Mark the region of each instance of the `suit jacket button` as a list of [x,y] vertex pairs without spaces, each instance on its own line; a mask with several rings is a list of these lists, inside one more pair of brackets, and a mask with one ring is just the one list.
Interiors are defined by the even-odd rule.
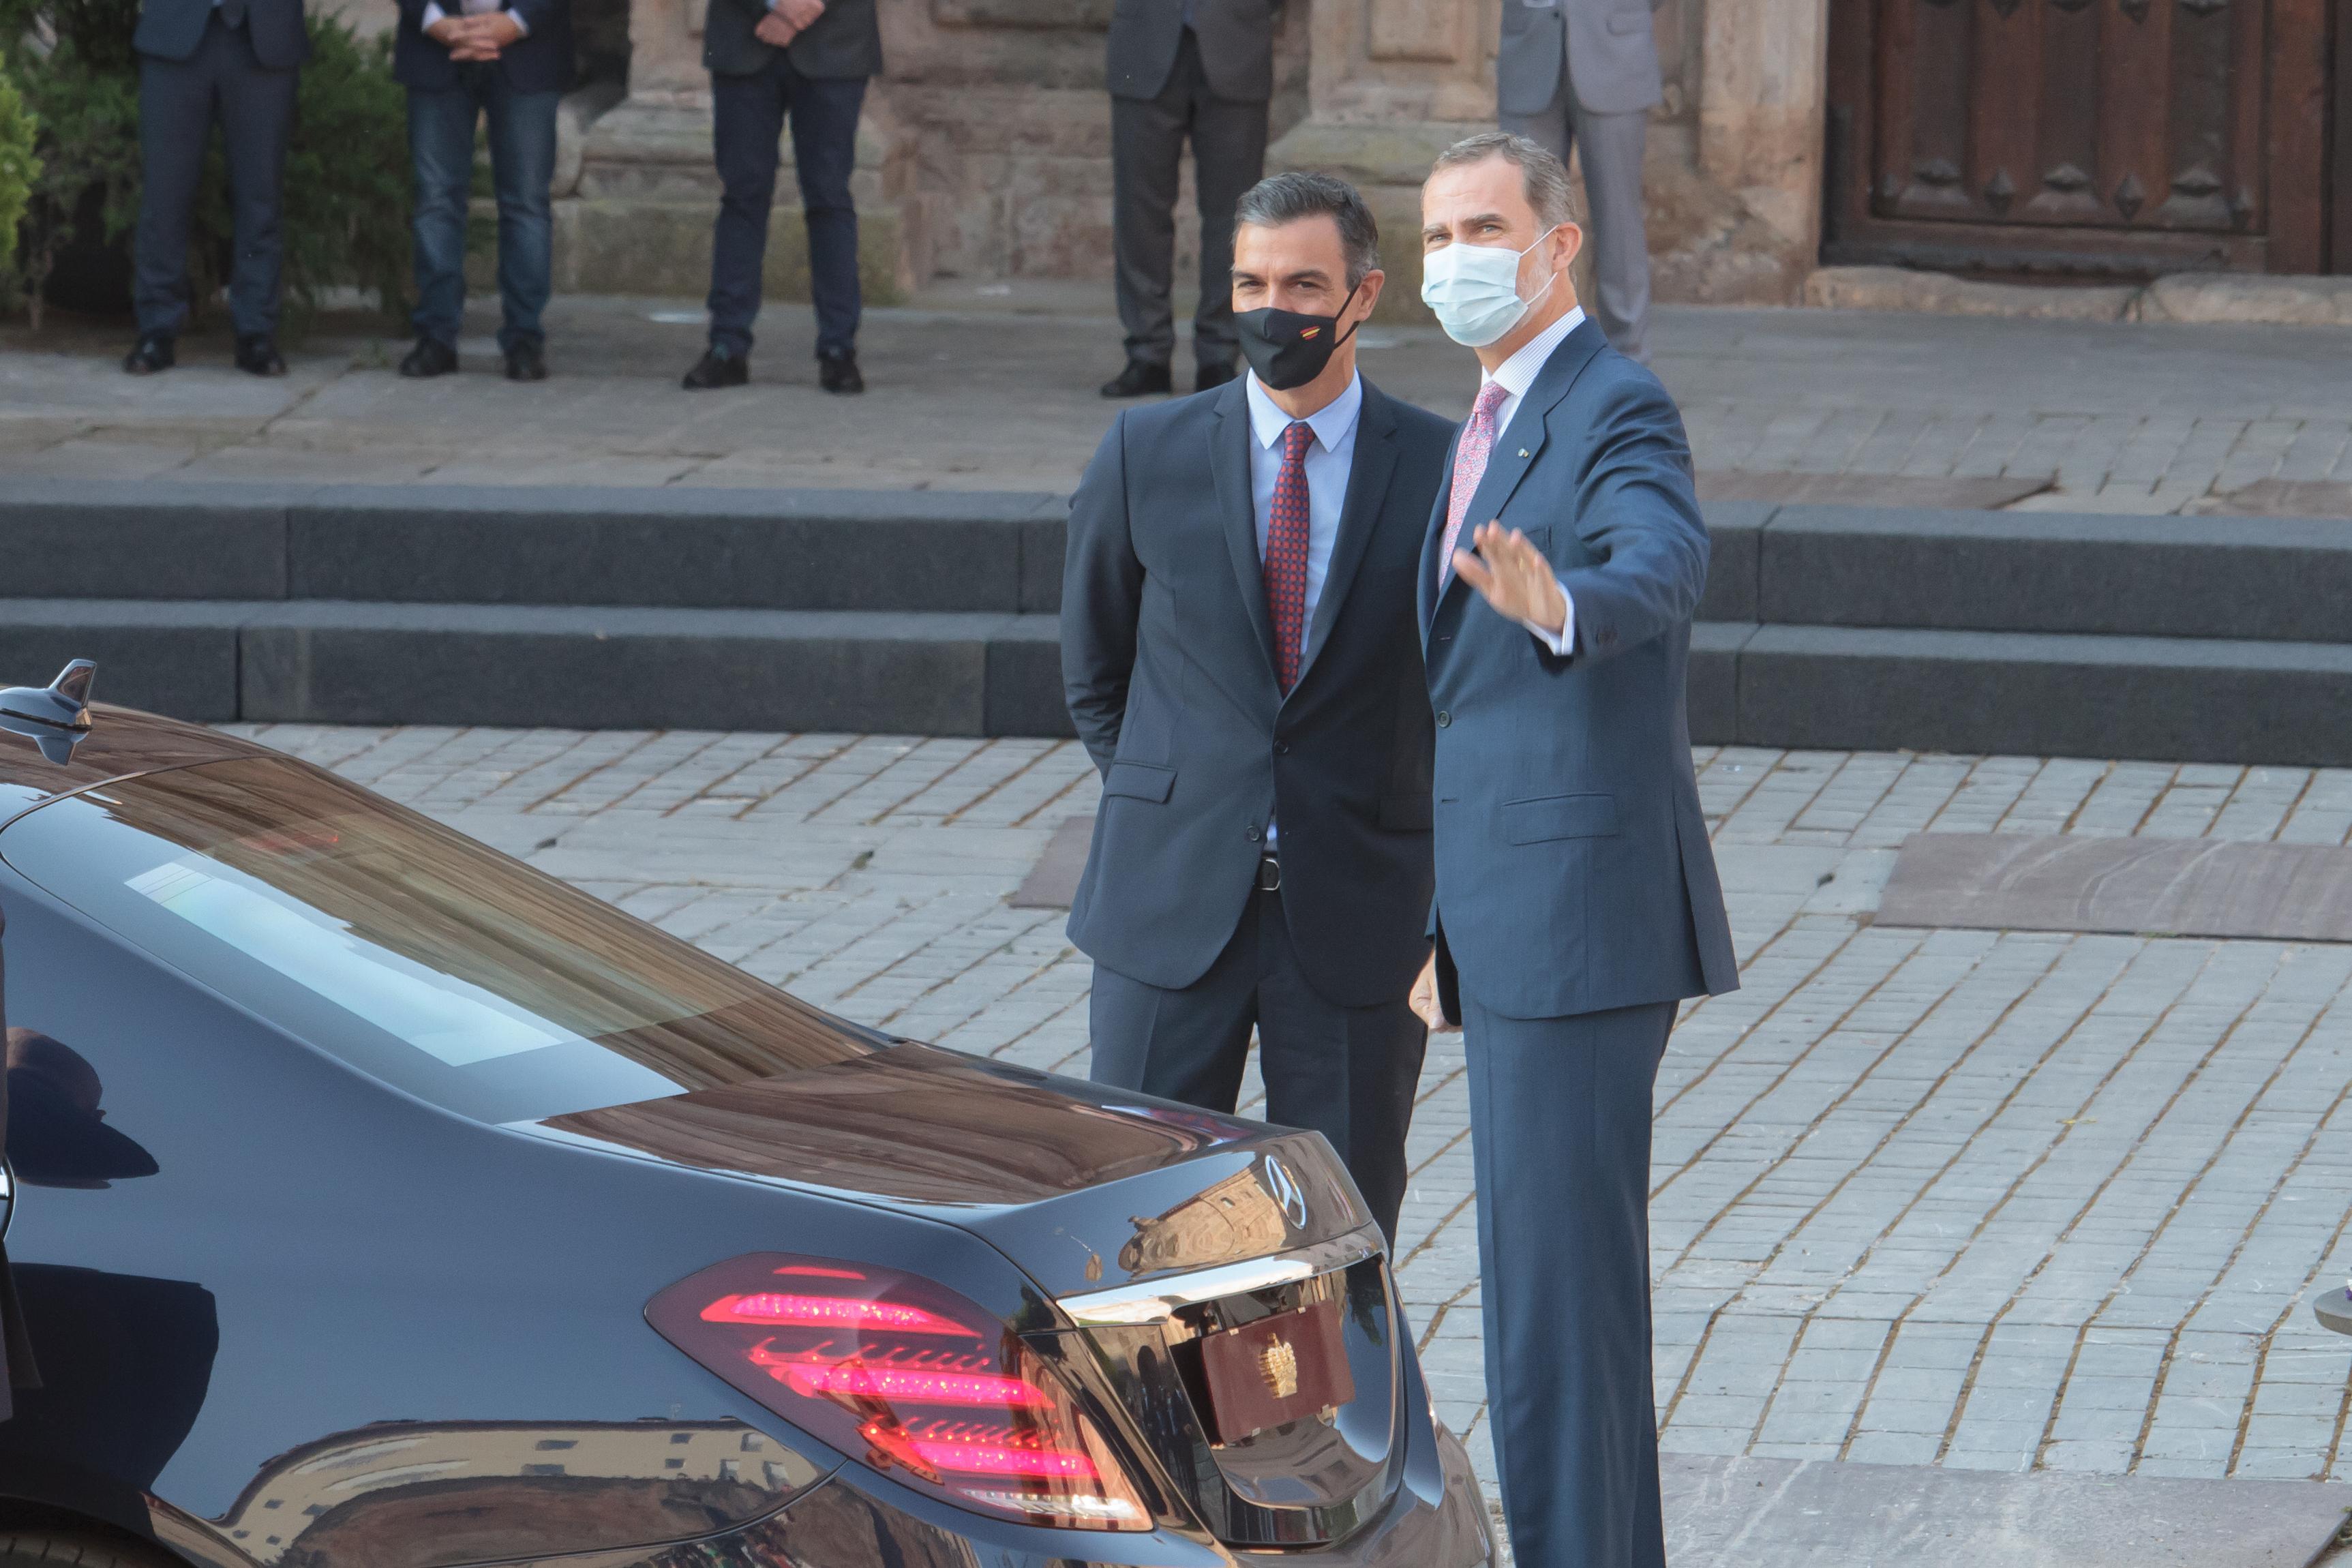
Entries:
[[1439,727],[1449,727],[1451,721],[1450,711],[1441,710],[1436,713],[1436,722]]
[[1263,829],[1254,825],[1245,828],[1245,837],[1252,842],[1261,841]]
[[1290,748],[1287,742],[1276,742],[1274,748],[1276,755],[1288,755]]

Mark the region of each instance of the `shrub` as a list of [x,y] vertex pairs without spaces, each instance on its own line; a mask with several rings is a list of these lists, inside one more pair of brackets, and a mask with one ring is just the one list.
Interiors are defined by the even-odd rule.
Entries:
[[5,69],[0,66],[0,276],[12,268],[17,232],[31,195],[33,184],[40,175],[42,164],[35,151],[36,126],[33,116]]
[[[404,95],[389,75],[390,37],[362,40],[338,18],[313,16],[308,21],[313,57],[302,70],[283,189],[284,288],[299,319],[330,288],[374,289],[389,315],[401,316],[406,308],[410,200]],[[39,290],[60,248],[71,237],[124,245],[136,218],[140,186],[137,59],[128,46],[137,17],[137,0],[0,0],[0,42],[21,40],[0,70],[14,80],[37,121],[39,159],[16,274],[38,322]],[[202,312],[225,279],[233,228],[224,165],[215,136],[192,223],[191,271],[195,309]],[[76,234],[77,213],[103,226],[101,235]]]

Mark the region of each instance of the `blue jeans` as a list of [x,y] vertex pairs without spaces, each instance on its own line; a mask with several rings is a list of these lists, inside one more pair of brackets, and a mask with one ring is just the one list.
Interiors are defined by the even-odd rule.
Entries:
[[748,354],[761,306],[763,262],[783,124],[789,114],[796,171],[803,199],[819,355],[838,356],[853,353],[862,304],[857,268],[857,224],[850,187],[866,78],[812,78],[799,72],[780,49],[764,68],[752,74],[712,76],[714,154],[724,193],[714,232],[709,342],[733,354]]
[[454,346],[459,334],[466,289],[464,267],[476,122],[486,112],[499,219],[498,275],[504,319],[498,340],[503,352],[543,342],[541,315],[551,291],[551,216],[550,195],[556,146],[557,91],[516,93],[493,63],[469,62],[459,66],[460,85],[445,90],[408,89],[408,130],[415,184],[414,264],[419,298],[412,321],[417,334]]

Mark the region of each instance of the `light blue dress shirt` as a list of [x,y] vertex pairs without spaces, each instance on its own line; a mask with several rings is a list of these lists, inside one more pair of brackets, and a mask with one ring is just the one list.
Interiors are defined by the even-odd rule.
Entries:
[[[1307,579],[1301,632],[1303,641],[1312,629],[1345,505],[1362,400],[1361,376],[1356,376],[1334,400],[1305,420],[1315,435],[1302,459],[1309,499],[1309,532]],[[1251,422],[1250,470],[1259,559],[1265,560],[1274,495],[1283,463],[1282,438],[1294,418],[1276,404],[1252,370],[1244,380]],[[1267,849],[1274,849],[1278,833],[1270,821],[1265,837]]]

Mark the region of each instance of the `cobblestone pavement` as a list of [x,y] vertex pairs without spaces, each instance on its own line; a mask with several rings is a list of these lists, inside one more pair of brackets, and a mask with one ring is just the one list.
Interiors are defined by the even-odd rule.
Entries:
[[[1669,1450],[2146,1475],[2343,1479],[2351,1343],[2319,1330],[2305,1303],[2352,1262],[2352,946],[1876,927],[1871,914],[1901,838],[1928,829],[2346,843],[2352,838],[2352,772],[1729,749],[1700,752],[1701,781],[1743,963],[1744,989],[1687,1009],[1658,1085],[1654,1207],[1658,1401]],[[503,846],[814,1001],[898,1032],[1066,1073],[1084,1071],[1088,964],[1065,942],[1060,911],[1012,910],[1004,901],[1058,821],[1095,807],[1096,780],[1074,743],[817,735],[278,727],[243,729]],[[1399,1269],[1442,1412],[1486,1466],[1465,1089],[1458,1036],[1435,1042],[1422,1087]]]
[[[1114,413],[1092,390],[1119,357],[1106,291],[1089,285],[1040,286],[983,298],[969,284],[926,298],[926,308],[871,311],[861,346],[873,391],[861,399],[831,398],[814,389],[806,307],[779,303],[764,316],[751,388],[688,395],[674,380],[699,350],[701,313],[675,301],[566,297],[550,310],[552,381],[520,387],[496,377],[489,314],[477,310],[466,374],[423,384],[392,374],[401,346],[363,320],[338,318],[290,353],[291,376],[261,382],[227,367],[226,346],[193,339],[173,374],[139,381],[120,374],[121,331],[88,323],[0,330],[0,474],[121,479],[1068,489]],[[2210,510],[2352,516],[2352,329],[2036,321],[1817,310],[1679,308],[1657,311],[1655,367],[1684,405],[1700,472],[1869,476],[1890,500],[1935,500],[1918,485],[1999,478],[2050,487],[2022,506],[2157,512]],[[1391,392],[1459,418],[1475,387],[1469,355],[1433,331],[1383,328],[1364,334],[1366,373]]]

